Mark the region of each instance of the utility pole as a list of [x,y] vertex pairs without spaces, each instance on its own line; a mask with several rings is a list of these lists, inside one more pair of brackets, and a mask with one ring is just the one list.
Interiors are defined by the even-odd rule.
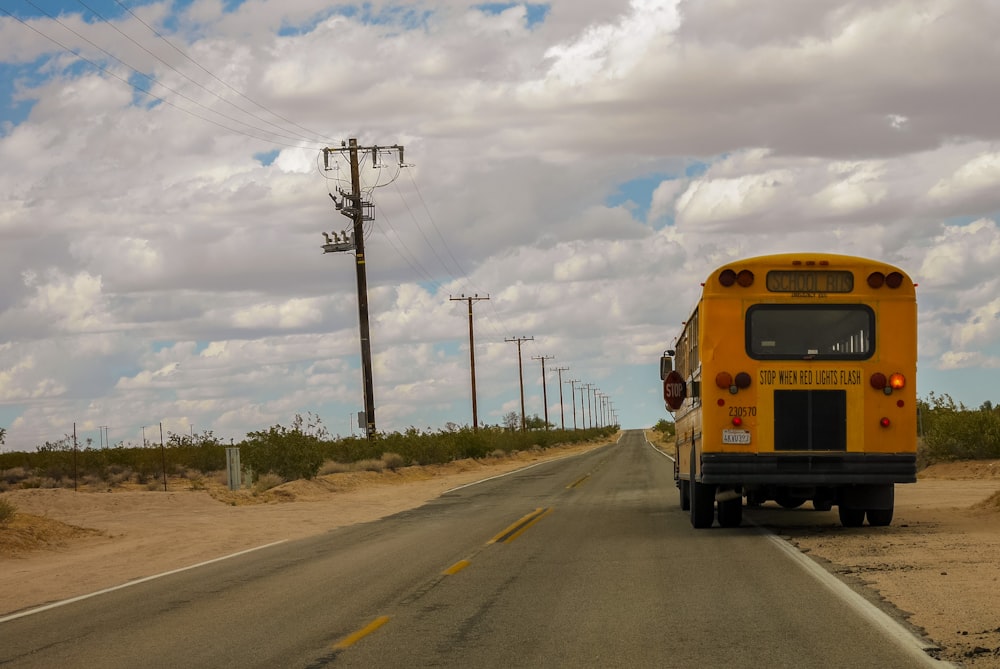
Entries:
[[569,380],[565,382],[571,384],[571,402],[573,410],[573,424],[574,430],[577,430],[576,408],[575,401],[575,384],[580,382],[580,380]]
[[470,357],[471,383],[473,428],[474,432],[478,432],[477,394],[476,389],[475,360],[475,351],[473,321],[473,302],[483,300],[489,300],[489,296],[481,297],[476,294],[472,297],[468,297],[463,294],[461,297],[450,297],[450,301],[460,301],[465,300],[468,304],[468,313],[469,335]]
[[567,367],[559,367],[554,371],[557,371],[559,382],[560,403],[561,425],[561,429],[565,432],[564,408],[563,401],[563,384],[561,376],[561,372],[570,369]]
[[549,429],[547,398],[547,388],[545,370],[545,360],[554,358],[554,356],[546,356],[533,356],[532,359],[539,360],[541,361],[542,378],[543,388],[543,402],[544,410],[545,430]]
[[594,385],[594,389],[592,390],[587,398],[587,402],[590,403],[590,419],[591,427],[599,427],[597,420],[594,416],[594,412],[597,407],[597,393],[599,393],[601,389]]
[[367,290],[366,265],[364,246],[364,222],[374,220],[374,203],[363,200],[361,191],[359,161],[359,152],[368,152],[372,157],[373,167],[379,167],[378,160],[381,151],[398,151],[399,166],[403,167],[403,147],[399,145],[381,148],[377,146],[359,147],[357,139],[351,138],[348,144],[337,148],[323,148],[324,170],[330,170],[330,155],[334,153],[347,154],[349,158],[352,188],[350,194],[338,189],[341,200],[329,193],[340,213],[353,221],[351,238],[345,232],[342,240],[335,232],[332,239],[325,233],[326,242],[323,246],[324,253],[353,250],[356,258],[356,268],[362,369],[367,438],[372,441],[376,435],[375,413],[372,372],[372,361]]
[[[586,388],[587,392],[587,404],[588,410],[590,405],[589,396],[590,389],[592,386],[592,384],[581,384],[583,388]],[[593,415],[590,411],[590,420],[584,420],[584,424],[586,428],[590,427],[593,419]],[[584,395],[582,392],[581,397],[581,406],[583,406],[584,399]],[[582,412],[585,414],[587,412]]]
[[522,351],[522,342],[527,341],[533,341],[533,337],[518,337],[514,338],[505,338],[505,342],[517,342],[518,352],[519,374],[520,391],[521,413],[521,428],[522,432],[526,430],[524,393],[523,376]]

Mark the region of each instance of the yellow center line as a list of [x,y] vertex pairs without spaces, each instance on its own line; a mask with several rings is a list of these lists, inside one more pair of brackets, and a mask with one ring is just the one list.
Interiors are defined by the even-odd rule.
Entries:
[[579,479],[568,485],[566,489],[571,489],[576,487],[580,485],[590,478],[591,474],[589,473],[583,476]]
[[546,510],[542,508],[538,508],[520,519],[506,528],[491,539],[488,543],[495,543],[504,539],[511,533],[517,530],[524,524],[529,522],[541,514]]
[[551,507],[544,510],[544,512],[536,516],[522,526],[509,536],[503,539],[504,543],[509,543],[516,539],[524,532],[543,518],[553,512]]
[[342,650],[351,646],[369,634],[375,631],[389,621],[389,616],[380,616],[363,628],[351,634],[335,644],[333,647],[336,650]]
[[442,574],[448,575],[452,575],[456,574],[471,564],[469,560],[464,559],[457,562],[445,570]]

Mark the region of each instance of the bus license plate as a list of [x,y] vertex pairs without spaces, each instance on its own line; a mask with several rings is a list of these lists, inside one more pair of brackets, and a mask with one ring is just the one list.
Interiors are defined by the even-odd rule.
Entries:
[[746,430],[724,429],[722,443],[727,444],[751,444],[751,433]]

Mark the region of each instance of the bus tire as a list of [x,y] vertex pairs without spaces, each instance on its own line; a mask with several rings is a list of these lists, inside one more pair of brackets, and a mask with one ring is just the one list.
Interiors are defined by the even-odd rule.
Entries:
[[721,527],[740,527],[742,520],[742,497],[737,498],[720,502],[718,504],[718,519]]
[[715,500],[715,486],[700,483],[696,481],[691,481],[691,522],[693,527],[699,529],[709,528],[713,525],[715,512],[714,506]]
[[865,509],[860,509],[848,508],[842,505],[838,506],[839,517],[842,525],[846,527],[859,527],[863,525],[865,514]]
[[866,511],[866,513],[869,525],[874,527],[879,526],[887,526],[891,524],[894,510],[892,507],[888,509],[870,509]]
[[680,504],[682,511],[689,511],[691,506],[690,499],[690,482],[686,480],[681,479],[678,481],[679,489]]

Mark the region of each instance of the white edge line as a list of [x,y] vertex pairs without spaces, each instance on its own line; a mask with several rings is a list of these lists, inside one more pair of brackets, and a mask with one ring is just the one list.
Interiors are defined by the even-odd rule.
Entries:
[[676,462],[675,458],[669,454],[658,447],[643,436],[647,445],[660,454],[674,462]]
[[157,579],[201,567],[263,549],[285,543],[287,539],[247,549],[228,555],[212,559],[184,567],[130,581],[126,583],[67,599],[23,611],[6,616],[0,618],[0,624],[80,601],[126,588]]
[[885,612],[863,597],[787,541],[768,529],[753,523],[757,528],[766,534],[769,539],[810,574],[876,627],[880,629],[923,666],[939,669],[957,666],[952,663],[934,658],[927,652],[940,649],[938,645],[926,641],[902,625]]

